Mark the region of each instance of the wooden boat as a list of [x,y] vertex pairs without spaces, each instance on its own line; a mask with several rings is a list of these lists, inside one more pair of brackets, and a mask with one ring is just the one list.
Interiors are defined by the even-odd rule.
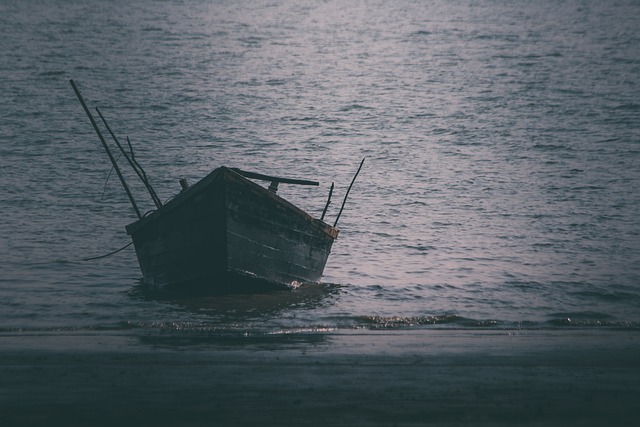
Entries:
[[[340,210],[332,226],[322,221],[331,200],[332,187],[321,219],[317,219],[275,194],[279,183],[317,185],[318,182],[275,177],[223,167],[218,168],[191,187],[181,180],[183,191],[166,204],[162,203],[148,181],[145,172],[136,160],[129,142],[129,154],[120,143],[97,108],[96,110],[123,156],[145,185],[157,209],[148,215],[142,215],[106,141],[73,80],[69,81],[97,134],[139,219],[125,227],[127,232],[131,236],[145,283],[154,287],[182,290],[196,290],[211,293],[225,293],[290,288],[304,282],[316,282],[320,280],[334,241],[338,235],[337,224],[352,186],[364,162],[364,158],[346,193]],[[249,179],[266,180],[272,182],[268,190]]]
[[220,167],[194,185],[185,189],[172,200],[149,215],[127,226],[126,231],[132,238],[145,283],[154,286],[184,289],[193,288],[219,293],[252,291],[293,287],[300,282],[319,282],[333,243],[339,234],[337,229],[313,217],[269,190],[245,178],[242,174],[271,180],[273,188],[278,182],[305,183],[309,182],[267,176]]

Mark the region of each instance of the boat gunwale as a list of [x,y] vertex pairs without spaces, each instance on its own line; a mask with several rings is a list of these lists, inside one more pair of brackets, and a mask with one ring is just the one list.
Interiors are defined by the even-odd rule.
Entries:
[[[339,230],[323,221],[310,215],[310,214],[285,199],[241,175],[225,165],[215,169],[206,176],[193,185],[179,193],[164,205],[148,214],[136,221],[125,226],[128,235],[132,235],[149,223],[157,219],[178,208],[192,198],[205,191],[207,187],[217,179],[231,179],[244,185],[248,186],[251,190],[259,192],[263,196],[270,197],[273,201],[303,217],[309,224],[322,231],[334,239],[338,236]],[[220,174],[225,174],[224,178]]]

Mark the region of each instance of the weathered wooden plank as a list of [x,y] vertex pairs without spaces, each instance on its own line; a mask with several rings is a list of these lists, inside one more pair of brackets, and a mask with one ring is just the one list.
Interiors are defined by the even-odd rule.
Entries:
[[222,167],[216,170],[147,217],[127,226],[127,231],[132,237],[145,282],[159,287],[174,286],[185,286],[196,283],[214,292],[230,292],[252,286],[261,289],[271,286],[284,286],[294,281],[319,281],[334,241],[338,234],[338,230],[312,217],[297,207],[227,168]]

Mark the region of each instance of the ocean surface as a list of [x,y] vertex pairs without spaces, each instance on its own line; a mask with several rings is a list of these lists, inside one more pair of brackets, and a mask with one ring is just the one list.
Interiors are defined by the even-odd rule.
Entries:
[[[640,328],[640,1],[554,1],[512,2],[487,0],[379,1],[319,1],[119,0],[16,1],[0,0],[0,333],[88,331],[185,336],[309,334],[358,329],[455,328]],[[139,160],[163,201],[179,193],[181,177],[194,183],[221,164],[267,174],[321,181],[320,187],[281,186],[279,194],[316,216],[320,216],[332,181],[336,187],[327,218],[332,222],[360,160],[367,157],[339,223],[340,233],[328,262],[322,284],[283,293],[170,300],[155,297],[141,286],[141,273],[132,247],[96,261],[82,261],[121,248],[130,241],[123,227],[136,217],[69,82],[74,80],[91,108],[98,106],[122,141],[129,137]],[[154,206],[142,187],[128,174],[134,195],[145,211]]]

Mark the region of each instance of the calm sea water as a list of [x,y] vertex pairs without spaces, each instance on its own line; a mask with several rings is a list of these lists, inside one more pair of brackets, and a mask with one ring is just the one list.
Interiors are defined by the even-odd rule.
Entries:
[[[0,1],[0,330],[155,330],[253,334],[363,328],[428,327],[640,327],[640,3],[636,1],[315,1],[34,1]],[[102,260],[83,262],[82,258],[107,253],[129,242],[123,227],[136,218],[69,83],[74,78],[90,106],[99,106],[122,141],[128,135],[156,190],[164,200],[179,192],[179,178],[195,182],[217,166],[226,165],[259,172],[321,181],[320,188],[282,186],[279,194],[319,217],[332,181],[337,184],[328,218],[332,221],[360,159],[367,158],[339,224],[341,232],[325,270],[324,284],[290,293],[171,301],[151,299],[139,285],[141,276],[132,247]],[[134,185],[134,193],[145,210],[152,205],[141,187]]]

